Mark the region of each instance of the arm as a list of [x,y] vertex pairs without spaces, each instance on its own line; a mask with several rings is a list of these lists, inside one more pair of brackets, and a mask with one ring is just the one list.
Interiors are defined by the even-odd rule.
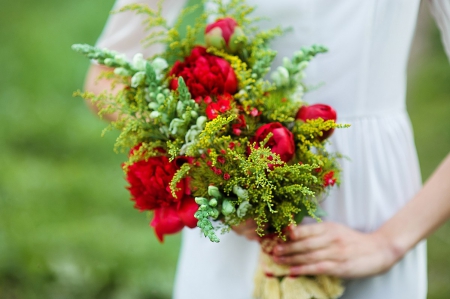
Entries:
[[[110,70],[110,68],[101,65],[95,64],[91,64],[86,76],[85,84],[84,89],[95,94],[99,94],[106,90],[110,90],[111,86],[111,82],[106,79],[98,79],[102,72]],[[118,117],[118,113],[112,114],[107,114],[102,117],[108,121],[115,121]],[[90,109],[97,114],[99,112],[99,108],[94,104],[88,100],[86,102]],[[120,90],[123,86],[117,86],[114,92]]]
[[[153,31],[146,31],[143,22],[147,16],[140,14],[131,11],[127,11],[110,15],[103,31],[96,44],[98,48],[107,48],[125,54],[130,61],[135,53],[142,53],[145,57],[149,57],[164,50],[164,46],[160,44],[155,44],[148,47],[143,47],[141,41]],[[99,75],[104,71],[111,70],[107,67],[95,64],[91,64],[86,77],[85,86],[85,90],[97,94],[110,89],[110,81],[104,79],[98,80]],[[162,5],[163,14],[169,23],[174,23],[186,1],[184,0],[165,0]],[[124,6],[136,3],[136,0],[117,0],[112,10],[118,10]],[[155,10],[158,8],[158,1],[154,0],[140,0],[139,3],[145,4]],[[117,114],[104,115],[105,120],[112,121],[117,120]],[[99,109],[89,101],[87,101],[88,106],[96,113]],[[117,86],[116,91],[123,87]]]
[[275,248],[274,259],[278,263],[290,265],[292,274],[301,275],[327,274],[350,278],[370,276],[382,273],[388,270],[419,242],[431,234],[450,217],[450,153],[430,178],[419,193],[396,214],[374,233],[365,234],[335,223],[322,223],[293,227],[291,235],[291,241],[280,245]]
[[377,232],[384,236],[392,246],[392,249],[398,259],[421,240],[427,237],[443,224],[447,220],[450,218],[450,153],[426,183],[420,192],[402,209],[391,219],[384,224]]

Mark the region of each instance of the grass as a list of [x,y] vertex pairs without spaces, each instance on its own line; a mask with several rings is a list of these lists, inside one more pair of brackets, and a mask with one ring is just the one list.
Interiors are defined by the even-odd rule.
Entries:
[[[82,101],[71,97],[72,92],[81,87],[89,62],[69,48],[74,43],[94,43],[102,28],[113,1],[38,1],[25,0],[4,2],[0,14],[0,138],[0,298],[12,299],[57,298],[115,298],[157,299],[170,298],[180,241],[179,237],[168,237],[164,246],[159,245],[148,226],[147,216],[133,209],[124,186],[120,165],[124,158],[123,154],[117,155],[111,151],[115,137],[113,133],[100,139],[100,133],[105,124],[90,113]],[[422,57],[409,81],[408,101],[424,178],[429,175],[450,148],[449,120],[450,104],[450,67],[434,30],[430,37],[433,47]],[[429,239],[430,299],[448,298],[450,287],[447,281],[450,273],[450,245],[448,239],[450,227],[447,223]]]

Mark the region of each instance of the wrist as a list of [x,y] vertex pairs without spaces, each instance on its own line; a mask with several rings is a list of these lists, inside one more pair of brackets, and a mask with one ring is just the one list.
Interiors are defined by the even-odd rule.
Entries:
[[389,269],[401,259],[406,254],[407,250],[406,246],[401,242],[397,239],[393,237],[388,233],[381,229],[379,229],[372,234],[375,239],[375,241],[379,246],[382,252],[384,261],[383,262],[385,270]]

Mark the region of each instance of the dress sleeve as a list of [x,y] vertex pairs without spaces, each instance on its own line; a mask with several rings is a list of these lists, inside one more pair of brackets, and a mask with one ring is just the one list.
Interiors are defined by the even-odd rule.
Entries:
[[432,15],[433,15],[440,30],[445,50],[449,59],[450,59],[450,0],[428,0],[430,7]]
[[[145,37],[149,35],[150,31],[145,31],[143,22],[147,16],[140,14],[139,15],[132,11],[116,13],[110,15],[102,32],[96,44],[97,47],[110,49],[126,55],[130,59],[137,53],[142,53],[146,58],[164,50],[163,45],[158,44],[148,47],[144,47],[141,42]],[[163,3],[163,15],[171,25],[174,23],[185,3],[185,0],[165,0]],[[136,3],[140,3],[148,5],[155,10],[159,1],[155,0],[117,0],[112,10],[117,10],[126,5]]]

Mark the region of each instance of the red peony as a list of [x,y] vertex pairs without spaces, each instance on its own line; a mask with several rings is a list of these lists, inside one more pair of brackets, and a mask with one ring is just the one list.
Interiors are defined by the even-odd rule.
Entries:
[[195,212],[198,210],[198,206],[193,197],[186,197],[178,204],[173,204],[167,207],[163,207],[155,210],[153,219],[150,224],[154,229],[155,233],[161,243],[164,241],[164,235],[177,233],[182,230],[186,226],[192,228],[196,227],[198,220],[194,216]]
[[186,189],[186,184],[185,179],[177,184],[178,189],[176,198],[172,196],[169,188],[169,184],[173,176],[178,169],[179,168],[175,162],[169,162],[168,158],[164,156],[160,156],[158,157],[151,157],[146,161],[142,160],[135,163],[130,166],[127,173],[127,180],[130,185],[128,188],[132,196],[132,200],[136,202],[134,207],[142,211],[147,210],[152,210],[168,206],[179,201],[184,196]]
[[[184,179],[177,184],[178,191],[175,198],[171,193],[169,185],[176,171],[180,168],[183,163],[190,162],[190,158],[180,157],[169,163],[168,157],[163,156],[149,158],[147,161],[142,160],[135,163],[130,166],[127,173],[127,180],[130,185],[128,188],[132,196],[136,208],[142,211],[147,210],[154,210],[154,217],[151,223],[159,240],[162,242],[164,234],[171,234],[179,232],[185,226],[192,228],[196,226],[197,220],[194,215],[198,208],[198,206],[190,195],[189,183],[189,179]],[[135,147],[132,151],[136,150]]]
[[242,43],[239,43],[237,38],[244,36],[244,33],[237,23],[234,19],[229,17],[225,17],[217,20],[213,23],[207,26],[205,32],[205,41],[208,46],[212,46],[219,49],[224,49],[228,50],[232,53],[235,53],[242,45]]
[[195,201],[193,197],[189,196],[185,197],[178,207],[178,215],[184,224],[186,226],[190,228],[195,228],[197,225],[198,220],[194,217],[194,215],[197,211],[199,206],[198,205]]
[[178,77],[182,76],[193,98],[203,97],[216,95],[220,95],[225,93],[232,94],[236,93],[238,88],[238,83],[234,71],[228,62],[224,59],[207,53],[205,48],[198,46],[193,49],[190,56],[186,57],[184,62],[177,61],[170,72],[170,76],[175,76],[170,83],[170,88],[174,90],[178,88]]
[[[299,110],[296,116],[296,119],[302,120],[306,122],[306,120],[313,119],[321,118],[325,121],[330,120],[336,121],[337,117],[336,111],[331,107],[327,105],[323,104],[316,104],[308,106],[302,106]],[[323,134],[320,138],[321,141],[329,137],[333,133],[334,129],[330,129],[323,132]]]
[[154,217],[150,224],[154,229],[155,233],[161,243],[164,239],[164,235],[169,234],[174,234],[180,232],[184,226],[184,223],[178,215],[177,208],[173,205],[172,206],[159,208],[154,213]]
[[269,133],[273,134],[266,144],[267,147],[271,148],[272,152],[279,155],[282,161],[287,162],[293,158],[295,154],[295,144],[293,134],[286,128],[279,123],[276,122],[263,125],[255,132],[255,135],[251,141],[252,142],[257,142],[256,147],[258,147],[260,142],[266,138]]

